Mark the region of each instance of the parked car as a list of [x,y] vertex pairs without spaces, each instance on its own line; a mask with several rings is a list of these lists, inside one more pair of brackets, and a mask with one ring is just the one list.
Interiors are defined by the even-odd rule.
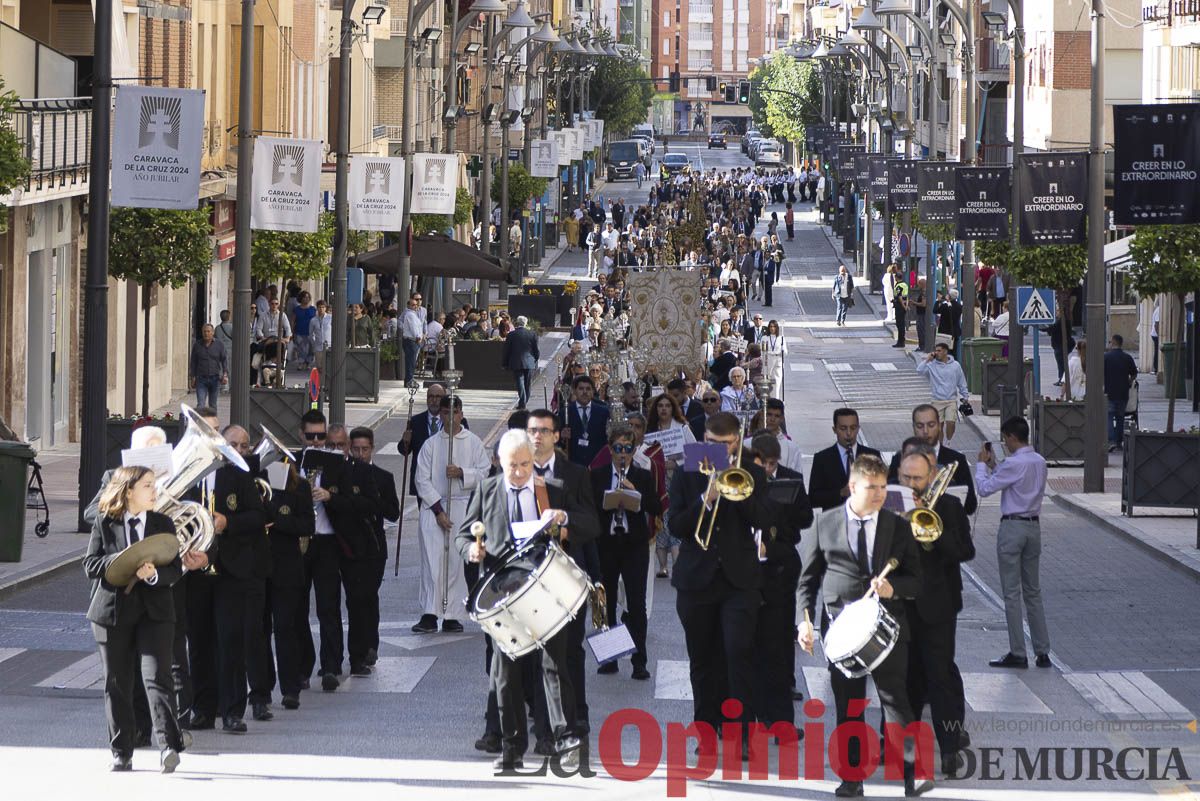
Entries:
[[669,176],[681,173],[686,174],[690,172],[691,168],[691,163],[689,158],[683,153],[666,153],[660,161],[661,170],[664,175]]
[[754,159],[756,166],[761,165],[783,165],[783,155],[781,143],[773,140],[762,140],[755,149]]
[[644,124],[633,127],[629,138],[637,138],[646,140],[648,144],[650,154],[653,155],[655,151],[655,135],[653,127],[648,124]]
[[653,139],[641,134],[631,134],[630,139],[634,139],[643,143],[645,147],[647,155],[645,162],[648,168],[650,165],[650,160],[654,154],[655,150],[655,147]]
[[727,149],[727,142],[725,133],[711,132],[708,137],[708,149],[718,148]]
[[632,180],[636,178],[636,165],[639,161],[645,163],[643,157],[645,145],[641,140],[631,139],[609,143],[607,157],[607,181],[614,181],[619,179]]
[[749,129],[742,138],[741,147],[742,152],[750,156],[750,145],[756,140],[761,139],[761,135],[759,131],[754,129]]

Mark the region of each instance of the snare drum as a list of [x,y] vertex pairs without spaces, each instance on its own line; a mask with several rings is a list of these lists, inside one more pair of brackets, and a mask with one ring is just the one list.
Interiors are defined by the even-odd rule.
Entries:
[[899,640],[900,625],[875,596],[853,602],[846,606],[829,627],[822,641],[826,658],[849,678],[865,677],[885,660]]
[[553,540],[537,537],[504,559],[502,563],[483,577],[472,590],[467,602],[469,617],[476,622],[492,637],[497,648],[510,657],[517,658],[541,647],[573,618],[593,588],[587,577],[566,552]]

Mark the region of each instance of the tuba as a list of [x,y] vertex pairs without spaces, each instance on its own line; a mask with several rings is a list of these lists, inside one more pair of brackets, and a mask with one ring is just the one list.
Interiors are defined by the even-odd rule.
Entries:
[[[252,453],[259,458],[259,470],[264,470],[270,465],[281,461],[292,465],[296,464],[296,458],[283,442],[264,425],[260,424],[263,437]],[[273,492],[271,486],[265,479],[255,477],[255,482],[259,489],[262,500],[266,503],[271,500]]]
[[935,543],[943,533],[943,523],[939,515],[932,508],[950,485],[958,466],[957,462],[940,468],[925,493],[917,498],[919,507],[911,510],[903,516],[909,521],[914,538],[927,551],[931,551]]
[[158,498],[154,510],[171,518],[175,525],[181,557],[189,552],[207,550],[216,535],[211,511],[199,503],[181,499],[190,489],[226,462],[248,472],[248,466],[240,454],[230,445],[190,407],[185,404],[181,406],[181,416],[186,423],[185,433],[172,452],[172,473],[160,479],[157,486]]

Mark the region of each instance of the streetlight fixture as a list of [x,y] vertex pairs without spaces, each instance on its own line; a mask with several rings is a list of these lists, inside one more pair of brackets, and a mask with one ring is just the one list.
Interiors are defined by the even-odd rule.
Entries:
[[986,26],[991,29],[1003,31],[1007,26],[1007,18],[1003,13],[994,11],[982,11],[981,16]]
[[365,24],[378,24],[381,20],[387,9],[383,6],[377,5],[369,5],[363,12],[362,19]]
[[953,34],[948,32],[941,32],[938,36],[940,44],[944,47],[949,48],[953,48],[957,43],[957,41]]
[[503,22],[504,29],[528,29],[536,27],[537,23],[529,14],[526,9],[524,0],[518,0],[516,7]]
[[883,23],[868,4],[856,20],[850,24],[852,28],[861,31],[877,31],[883,29]]
[[421,39],[426,43],[439,41],[442,35],[442,28],[430,26],[425,28],[421,35]]
[[908,0],[883,0],[875,10],[875,15],[882,16],[892,14],[909,14],[913,13],[912,3]]
[[480,42],[470,42],[465,46],[463,51],[464,55],[471,56],[479,52],[483,48]]

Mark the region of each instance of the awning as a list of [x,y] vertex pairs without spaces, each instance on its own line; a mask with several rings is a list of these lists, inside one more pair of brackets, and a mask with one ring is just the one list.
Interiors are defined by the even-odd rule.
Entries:
[[[478,279],[496,281],[506,281],[509,275],[500,265],[499,260],[442,234],[430,234],[413,238],[413,250],[410,262],[410,275],[424,277]],[[401,246],[396,243],[360,256],[356,264],[366,272],[393,275],[397,274]]]
[[1107,267],[1123,271],[1127,271],[1131,261],[1129,254],[1129,248],[1132,241],[1132,235],[1105,244],[1103,250],[1104,260]]

